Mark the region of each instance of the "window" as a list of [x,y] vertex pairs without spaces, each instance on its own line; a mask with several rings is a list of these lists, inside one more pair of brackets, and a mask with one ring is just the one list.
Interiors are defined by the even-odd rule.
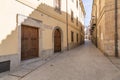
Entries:
[[76,0],[76,6],[78,9],[78,0]]
[[73,15],[73,11],[71,11],[71,21],[74,22]]
[[61,0],[55,0],[55,10],[57,11],[61,11]]
[[77,39],[76,39],[78,43],[78,32],[76,36]]
[[99,0],[99,13],[101,10],[101,0]]
[[74,42],[74,33],[75,32],[71,31],[71,42]]
[[78,16],[76,19],[76,24],[78,27]]

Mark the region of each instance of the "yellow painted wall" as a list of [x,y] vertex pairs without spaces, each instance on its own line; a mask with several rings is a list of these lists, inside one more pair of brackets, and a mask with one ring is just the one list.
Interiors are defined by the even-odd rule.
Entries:
[[[0,18],[1,18],[0,21],[0,55],[17,54],[19,50],[18,45],[19,47],[18,32],[19,32],[17,28],[16,30],[17,20],[17,14],[19,14],[29,16],[38,20],[42,21],[43,26],[42,35],[43,33],[42,40],[42,49],[44,50],[51,49],[53,48],[52,35],[54,27],[58,26],[62,29],[63,33],[63,47],[65,47],[67,46],[66,25],[66,12],[65,14],[66,9],[66,7],[65,9],[66,3],[65,5],[61,4],[64,6],[60,9],[62,9],[62,12],[60,13],[56,12],[53,5],[53,0],[49,1],[45,0],[36,1],[38,0],[34,1],[36,2],[30,3],[34,0],[2,0],[4,1],[0,1],[0,11],[1,9]],[[74,14],[74,23],[71,23],[70,16],[69,16],[68,20],[69,30],[69,44],[71,40],[71,31],[74,31],[75,36],[74,40],[76,44],[76,33],[80,33],[81,27],[82,27],[80,23],[79,26],[76,26],[76,16],[78,16],[80,21],[84,19],[84,15],[82,11],[80,8],[81,11],[77,11],[77,9],[75,9]],[[63,0],[62,1],[62,3],[65,3],[67,1]],[[82,16],[80,17],[79,18],[80,14],[78,14],[82,12]],[[76,6],[75,4],[73,8],[72,6],[72,9],[76,8]],[[69,12],[71,8],[69,6],[68,10]],[[84,21],[81,21],[82,25],[83,25]],[[49,25],[48,26],[44,28],[45,25]],[[69,5],[72,3],[68,4]],[[70,13],[68,14],[70,15]],[[11,36],[8,36],[9,35]]]

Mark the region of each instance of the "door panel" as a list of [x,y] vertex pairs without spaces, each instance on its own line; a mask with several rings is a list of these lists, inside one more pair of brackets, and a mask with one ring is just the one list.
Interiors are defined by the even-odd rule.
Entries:
[[60,52],[61,50],[61,34],[59,29],[57,29],[56,31],[55,29],[54,38],[54,52]]
[[22,26],[21,31],[22,29],[21,34],[21,59],[24,60],[36,57],[38,57],[39,45],[39,35],[38,28],[31,27],[23,25]]

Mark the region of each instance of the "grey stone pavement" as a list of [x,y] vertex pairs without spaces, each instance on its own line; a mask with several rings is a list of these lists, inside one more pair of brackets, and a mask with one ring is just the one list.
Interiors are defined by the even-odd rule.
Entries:
[[[74,49],[61,53],[56,54],[53,56],[45,60],[37,59],[33,60],[29,62],[29,61],[24,62],[23,65],[22,65],[14,71],[10,72],[8,72],[0,74],[0,80],[120,80],[120,71],[119,67],[115,65],[116,59],[110,58],[105,57],[90,41],[85,41],[87,42],[83,45]],[[119,62],[119,60],[116,61]]]

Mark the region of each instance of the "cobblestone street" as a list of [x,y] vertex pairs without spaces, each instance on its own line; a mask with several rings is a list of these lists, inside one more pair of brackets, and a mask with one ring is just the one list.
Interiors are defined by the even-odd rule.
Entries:
[[[0,79],[1,80],[119,80],[120,78],[119,70],[116,66],[112,64],[110,60],[101,53],[90,41],[86,41],[85,43],[86,44],[79,47],[66,52],[64,52],[62,53],[45,64],[37,68],[25,75],[20,77],[20,76],[16,76],[11,73],[6,76],[2,76]],[[34,67],[35,64],[31,63],[32,66]],[[38,61],[37,65],[39,63]],[[22,74],[25,72],[21,73]],[[15,74],[17,75],[17,73]]]

